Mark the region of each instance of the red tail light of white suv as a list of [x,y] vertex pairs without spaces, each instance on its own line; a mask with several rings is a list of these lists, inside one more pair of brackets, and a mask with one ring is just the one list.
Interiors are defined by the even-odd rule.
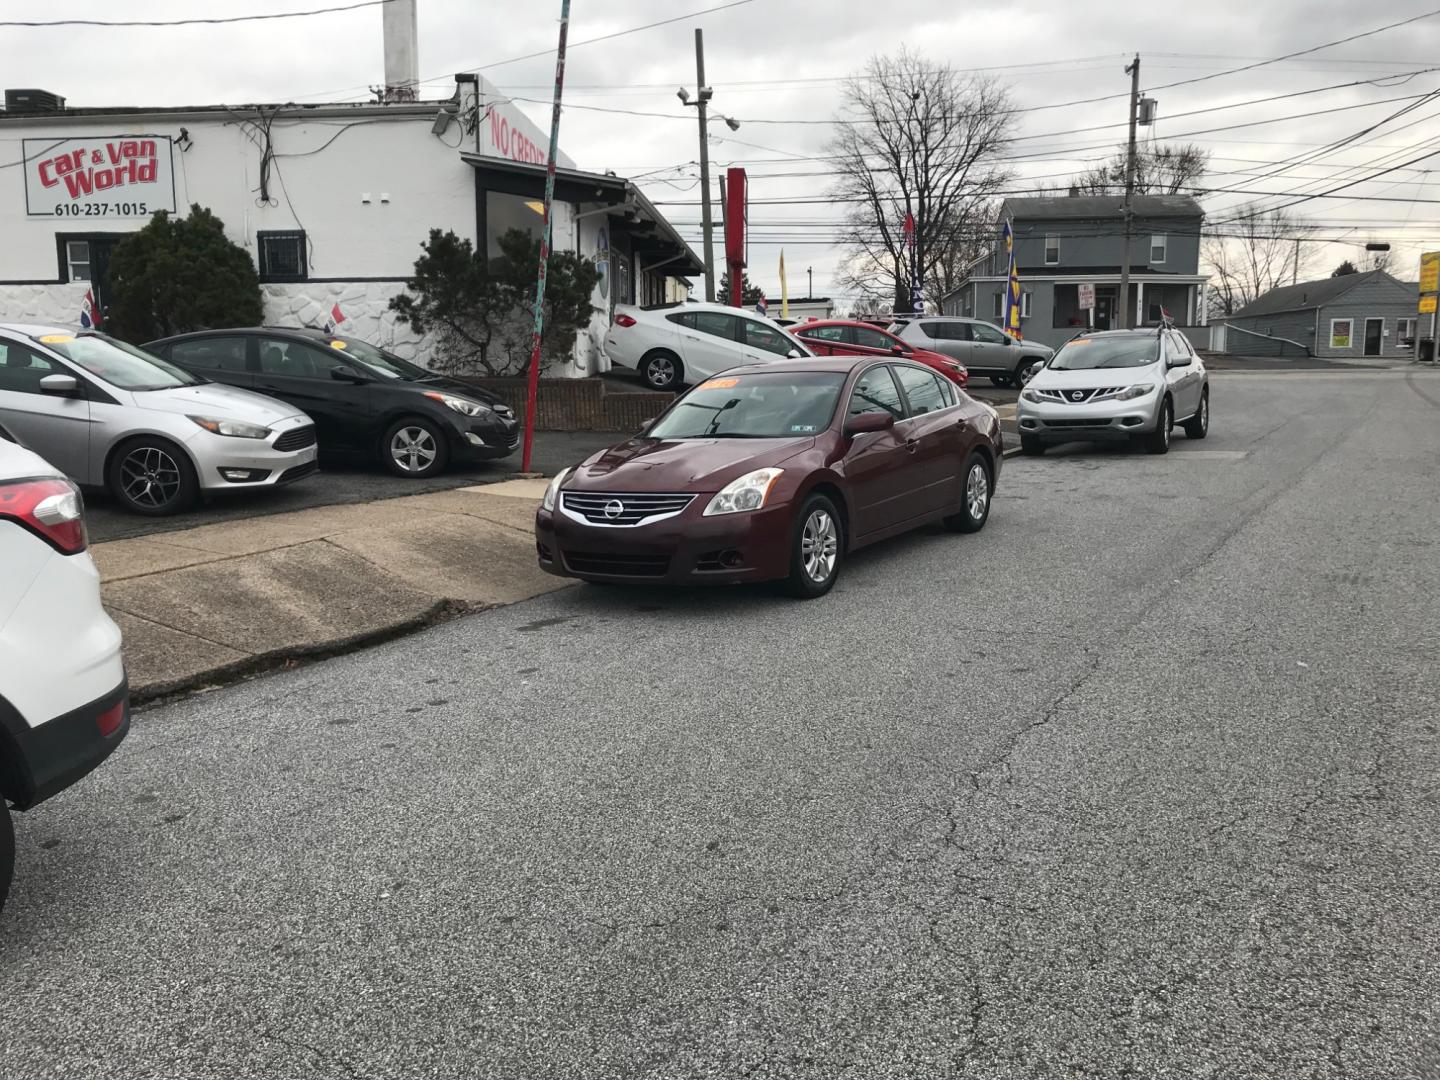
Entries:
[[13,521],[30,531],[63,555],[74,555],[86,550],[88,539],[83,514],[83,503],[78,489],[65,480],[50,477],[0,483],[0,519]]

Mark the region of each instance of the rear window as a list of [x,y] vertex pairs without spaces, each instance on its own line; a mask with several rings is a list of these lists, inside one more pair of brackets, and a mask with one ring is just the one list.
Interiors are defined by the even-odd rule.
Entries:
[[715,377],[697,386],[680,399],[647,433],[650,438],[671,439],[704,438],[791,438],[815,435],[829,427],[847,376],[838,372],[781,372]]

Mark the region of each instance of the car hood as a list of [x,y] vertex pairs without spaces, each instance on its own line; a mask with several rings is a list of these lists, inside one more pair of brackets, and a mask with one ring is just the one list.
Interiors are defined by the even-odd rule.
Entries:
[[566,490],[641,493],[651,492],[704,493],[717,491],[737,477],[756,469],[777,466],[815,445],[813,438],[657,440],[638,436],[589,457],[568,476],[563,485]]
[[1159,363],[1141,367],[1103,368],[1076,370],[1060,370],[1045,368],[1038,372],[1027,385],[1036,389],[1058,389],[1110,387],[1126,387],[1140,383],[1156,381],[1161,370]]
[[305,415],[292,405],[243,389],[211,383],[201,385],[133,392],[133,399],[138,407],[179,414],[218,416],[268,426],[286,419]]
[[929,364],[940,363],[947,366],[958,365],[965,368],[964,362],[956,358],[931,350],[916,347],[906,358]]

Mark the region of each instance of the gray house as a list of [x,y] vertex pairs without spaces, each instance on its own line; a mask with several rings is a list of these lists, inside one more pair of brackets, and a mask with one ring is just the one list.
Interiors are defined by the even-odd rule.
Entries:
[[1328,358],[1381,357],[1409,358],[1413,353],[1409,343],[1415,335],[1419,296],[1417,282],[1403,283],[1382,270],[1305,282],[1273,289],[1215,325],[1214,346],[1225,353],[1260,357],[1310,355]]
[[[972,264],[964,283],[941,299],[942,313],[1001,321],[1007,262],[999,234],[1005,220],[1010,220],[1015,234],[1017,266],[1022,289],[1021,328],[1025,338],[1057,346],[1087,325],[1087,312],[1079,307],[1079,285],[1093,285],[1095,293],[1094,326],[1103,329],[1119,327],[1119,294],[1124,248],[1123,199],[1119,196],[1084,196],[1007,198],[1000,211],[994,250]],[[1205,276],[1199,272],[1200,235],[1204,212],[1191,196],[1134,196],[1134,219],[1129,254],[1131,278],[1128,300],[1131,325],[1158,325],[1164,308],[1180,327],[1203,325]]]

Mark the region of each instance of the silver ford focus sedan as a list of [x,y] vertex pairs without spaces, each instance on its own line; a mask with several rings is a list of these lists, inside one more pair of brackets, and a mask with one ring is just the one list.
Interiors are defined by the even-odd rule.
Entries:
[[316,434],[311,418],[288,404],[245,390],[215,384],[123,342],[98,333],[35,325],[0,324],[0,426],[81,485],[106,487],[127,510],[153,516],[173,514],[193,504],[204,493],[288,484],[316,471]]

